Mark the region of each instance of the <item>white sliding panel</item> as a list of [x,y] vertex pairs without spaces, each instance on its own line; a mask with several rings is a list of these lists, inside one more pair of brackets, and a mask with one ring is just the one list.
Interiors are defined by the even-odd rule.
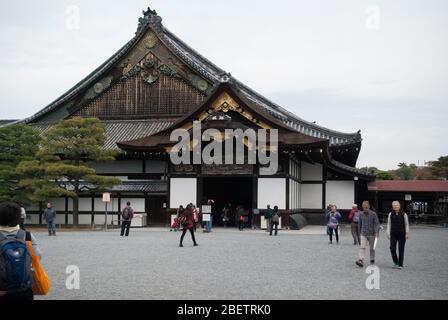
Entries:
[[353,202],[354,204],[355,185],[354,181],[327,181],[326,186],[326,204],[335,204],[338,209],[351,209]]
[[306,209],[322,209],[322,184],[301,184],[300,187],[301,192],[300,195],[301,208]]
[[181,205],[185,207],[190,203],[196,203],[197,199],[197,178],[170,178],[170,208],[177,208]]
[[286,209],[286,178],[258,178],[258,187],[257,204],[258,208],[263,209],[267,208],[268,203],[273,209],[275,205],[280,209]]

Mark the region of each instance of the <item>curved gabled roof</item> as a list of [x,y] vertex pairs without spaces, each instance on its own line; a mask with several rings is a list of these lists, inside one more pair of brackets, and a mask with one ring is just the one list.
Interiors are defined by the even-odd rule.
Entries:
[[325,139],[329,140],[330,146],[342,146],[360,143],[362,139],[359,131],[355,133],[345,133],[329,129],[304,120],[282,107],[274,103],[236,79],[194,50],[162,25],[162,18],[154,11],[149,9],[143,12],[143,17],[139,19],[139,23],[137,31],[134,37],[104,63],[60,97],[38,112],[30,117],[17,122],[28,123],[35,122],[45,115],[57,109],[69,101],[79,93],[85,89],[91,86],[97,81],[121,59],[127,55],[138,42],[148,29],[152,30],[163,44],[168,48],[180,59],[193,70],[212,83],[215,88],[224,82],[230,82],[242,95],[291,128],[303,134],[317,138]]

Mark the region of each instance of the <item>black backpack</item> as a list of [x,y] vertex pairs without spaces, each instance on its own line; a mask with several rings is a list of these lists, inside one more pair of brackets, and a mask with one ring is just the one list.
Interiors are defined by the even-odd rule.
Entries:
[[31,257],[26,245],[26,241],[31,241],[31,234],[20,229],[17,234],[0,232],[0,291],[6,291],[7,293],[22,292],[31,288],[33,281],[33,275],[31,263]]
[[131,212],[130,207],[126,207],[123,210],[123,212],[122,216],[125,221],[128,221],[130,218],[130,214]]

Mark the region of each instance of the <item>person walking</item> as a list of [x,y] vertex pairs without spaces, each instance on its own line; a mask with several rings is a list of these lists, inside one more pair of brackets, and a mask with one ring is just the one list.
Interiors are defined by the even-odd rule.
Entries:
[[221,216],[224,228],[225,227],[227,227],[229,222],[230,206],[231,206],[230,204],[226,204],[223,209],[222,212]]
[[274,206],[273,212],[270,221],[270,234],[268,235],[272,236],[273,230],[275,226],[275,236],[279,235],[278,234],[278,228],[280,220],[280,216],[278,208],[278,206]]
[[209,233],[210,232],[212,232],[213,220],[213,214],[215,210],[214,211],[215,207],[214,204],[214,200],[210,199],[207,201],[207,205],[210,206],[211,210],[210,209],[209,217],[210,217],[208,221],[206,221],[205,227],[205,231]]
[[[27,240],[31,242],[32,254],[41,257],[41,252],[37,244],[36,238],[29,232],[20,229],[21,213],[21,209],[19,205],[10,202],[0,203],[0,270],[3,270],[0,274],[0,301],[19,300],[33,300],[34,296],[32,288],[33,280],[33,273],[31,260],[25,253],[31,254],[26,245]],[[20,272],[12,273],[15,271],[20,270]]]
[[375,263],[375,242],[379,236],[380,225],[377,214],[374,211],[370,210],[370,204],[367,200],[362,203],[362,211],[359,218],[358,228],[360,233],[361,240],[359,254],[358,259],[355,264],[360,267],[364,267],[364,260],[366,248],[367,244],[369,244],[370,250],[370,263],[373,264]]
[[[409,220],[407,214],[401,210],[401,204],[397,201],[393,201],[392,206],[393,210],[389,213],[388,217],[387,230],[387,236],[390,241],[390,249],[392,257],[394,264],[393,269],[401,269],[403,268],[405,245],[406,241],[409,237]],[[398,242],[398,258],[396,253],[397,246]]]
[[197,206],[193,205],[192,204],[193,208],[193,212],[194,224],[194,230],[196,233],[197,228],[197,225],[199,221],[199,208]]
[[192,206],[188,205],[186,209],[187,210],[184,210],[179,218],[179,222],[183,230],[182,231],[182,235],[181,235],[179,247],[183,247],[183,243],[184,237],[187,231],[191,231],[190,232],[194,246],[198,246],[198,245],[195,238],[194,229],[194,221],[193,210]]
[[267,232],[269,232],[271,229],[271,221],[273,214],[273,210],[271,209],[269,204],[268,203],[267,208],[265,213],[266,231]]
[[184,208],[181,204],[177,210],[176,217],[174,221],[174,224],[170,227],[172,227],[172,229],[169,230],[171,231],[173,229],[175,232],[180,231],[180,227],[179,220],[180,217],[183,213],[185,209]]
[[360,245],[360,236],[358,227],[360,212],[359,212],[357,204],[353,204],[350,212],[348,218],[351,228],[351,233],[354,241],[354,245]]
[[125,208],[122,210],[121,215],[121,231],[120,235],[121,237],[125,236],[128,237],[132,220],[134,216],[134,211],[132,207],[131,208],[131,203],[128,201]]
[[26,216],[26,211],[23,205],[20,205],[21,213],[20,229],[24,230],[26,231],[25,227],[25,223],[27,215]]
[[47,225],[49,236],[56,236],[55,227],[56,214],[56,210],[53,207],[52,203],[50,202],[47,203],[47,208],[45,209],[43,214],[43,218]]
[[240,204],[237,208],[238,222],[238,228],[241,232],[242,231],[244,230],[245,214],[244,207],[241,205]]
[[338,232],[339,222],[342,216],[341,215],[337,210],[337,209],[336,205],[332,205],[330,211],[326,213],[327,227],[329,238],[329,244],[332,244],[333,236],[333,232],[334,232],[336,239],[337,244],[339,244],[339,236]]

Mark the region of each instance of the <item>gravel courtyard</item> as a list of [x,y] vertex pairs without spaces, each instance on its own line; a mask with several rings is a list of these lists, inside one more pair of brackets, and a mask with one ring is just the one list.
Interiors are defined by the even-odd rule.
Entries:
[[[193,247],[190,236],[186,235],[183,248],[178,247],[180,234],[159,228],[143,229],[132,229],[130,238],[121,238],[116,230],[103,231],[59,232],[57,237],[49,237],[43,232],[35,232],[44,255],[42,262],[54,283],[50,295],[36,299],[395,299],[448,299],[448,229],[433,227],[415,227],[411,229],[411,238],[407,243],[404,270],[393,270],[386,235],[382,232],[377,249],[377,265],[380,269],[380,290],[368,290],[365,284],[368,274],[354,264],[358,250],[352,243],[348,228],[343,229],[340,245],[329,245],[323,227],[310,226],[300,231],[283,231],[276,237],[269,237],[266,232],[246,230],[241,232],[235,229],[216,229],[210,234],[197,233],[198,247]],[[80,290],[70,290],[66,289],[66,267],[74,264],[80,268]]]

